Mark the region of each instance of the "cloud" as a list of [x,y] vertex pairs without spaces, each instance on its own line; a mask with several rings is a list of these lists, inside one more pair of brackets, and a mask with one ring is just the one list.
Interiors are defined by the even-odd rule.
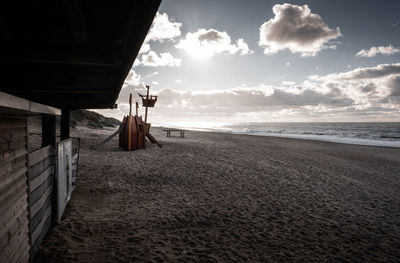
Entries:
[[[150,41],[156,41],[163,42],[167,40],[174,41],[175,38],[180,37],[181,33],[180,29],[183,23],[174,22],[174,20],[170,18],[166,13],[160,14],[158,11],[154,19],[151,27],[148,34],[147,34],[146,38],[139,51],[139,54],[143,54],[151,52]],[[136,60],[133,66],[145,65],[140,60]]]
[[162,13],[157,12],[152,25],[146,38],[147,41],[157,41],[162,42],[166,40],[173,40],[181,35],[181,33],[180,29],[182,25],[182,23],[174,22],[173,18],[169,18],[169,17],[167,13]]
[[358,80],[367,79],[375,79],[385,77],[390,75],[399,74],[400,74],[400,63],[395,63],[393,64],[381,64],[374,67],[371,67],[357,68],[347,72],[341,73],[339,73],[329,74],[321,78],[326,79]]
[[143,43],[139,51],[139,54],[144,53],[146,53],[150,51],[150,44],[149,44],[145,42],[146,43]]
[[233,54],[240,53],[240,55],[254,54],[254,51],[250,50],[248,46],[243,39],[237,39],[236,43],[232,43],[229,35],[225,32],[223,32],[213,29],[205,30],[207,29],[200,29],[193,33],[189,32],[183,39],[181,39],[177,45],[175,45],[176,48],[184,50],[192,56],[202,58],[211,57],[217,54],[225,53],[226,54]]
[[[246,85],[225,90],[199,91],[182,90],[163,88],[157,91],[153,89],[151,93],[159,95],[156,107],[151,109],[150,116],[151,122],[166,124],[176,121],[205,121],[228,122],[271,121],[364,121],[388,121],[399,120],[400,112],[400,63],[395,64],[383,64],[320,76],[311,76],[303,82],[286,81],[277,86],[262,84],[251,86]],[[118,100],[119,108],[113,115],[119,118],[129,110],[128,102],[129,94],[133,93],[134,101],[141,101],[136,93],[145,93],[146,90],[142,78],[132,69],[124,84]]]
[[140,75],[135,72],[135,71],[131,69],[128,74],[125,80],[124,85],[130,85],[134,86],[135,85],[139,85],[142,81],[142,79]]
[[372,67],[359,68],[347,72],[335,73],[323,76],[312,76],[301,83],[289,82],[283,82],[281,87],[262,84],[253,87],[243,86],[225,90],[202,91],[198,92],[190,91],[180,91],[168,88],[161,89],[158,93],[159,99],[157,113],[166,116],[176,111],[176,118],[186,118],[190,120],[189,116],[199,116],[195,118],[211,119],[223,121],[231,120],[237,117],[259,118],[252,121],[266,120],[265,114],[272,116],[277,116],[282,119],[292,116],[312,118],[316,120],[327,120],[323,118],[339,120],[351,120],[350,116],[361,119],[376,118],[380,116],[394,116],[395,112],[400,113],[400,64],[383,64]]
[[339,89],[348,97],[353,99],[357,105],[358,108],[364,108],[374,106],[379,106],[396,107],[400,109],[400,98],[398,98],[399,91],[398,88],[400,76],[400,63],[396,63],[394,64],[381,64],[374,67],[369,67],[359,68],[346,72],[329,74],[325,76],[313,76],[309,77],[310,83],[314,83],[314,86],[319,87],[326,87],[327,84],[336,86]]
[[372,46],[369,50],[363,49],[356,54],[356,57],[374,57],[378,55],[389,55],[393,54],[398,53],[400,52],[400,49],[396,48],[395,48],[391,45],[387,46],[373,47]]
[[157,71],[146,75],[146,78],[149,78],[159,75],[159,71],[158,73]]
[[398,97],[398,98],[400,102],[400,75],[395,75],[390,77],[389,77],[386,84],[388,87],[390,91],[390,96],[393,97]]
[[178,67],[180,66],[182,61],[178,58],[174,58],[169,52],[162,53],[159,55],[155,52],[153,51],[148,52],[150,53],[144,54],[143,53],[141,60],[137,59],[135,62],[134,67],[140,65],[150,67],[167,67],[165,66],[172,67]]
[[273,54],[286,49],[290,50],[293,53],[301,53],[301,56],[314,56],[323,49],[336,48],[334,45],[328,45],[328,41],[340,37],[341,33],[339,28],[331,29],[325,24],[319,15],[311,13],[310,9],[307,5],[301,6],[284,3],[283,5],[278,4],[274,5],[273,10],[275,17],[261,25],[260,30],[260,38],[259,45],[264,48],[264,54]]

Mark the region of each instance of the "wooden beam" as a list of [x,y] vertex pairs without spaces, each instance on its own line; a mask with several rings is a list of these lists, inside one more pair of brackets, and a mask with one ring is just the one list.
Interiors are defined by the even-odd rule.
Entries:
[[48,64],[61,65],[79,65],[83,66],[100,67],[112,67],[120,65],[120,61],[108,59],[109,60],[92,59],[92,61],[88,60],[74,58],[68,59],[67,58],[62,60],[61,59],[47,58],[49,59],[29,58],[7,57],[5,58],[0,58],[0,61],[8,62],[13,61],[11,62],[28,63]]
[[61,119],[60,128],[61,126],[60,136],[60,141],[71,138],[70,137],[70,110],[68,109],[62,109]]
[[36,113],[37,114],[59,115],[62,113],[59,109],[45,105],[33,102],[19,97],[15,96],[2,92],[0,92],[0,107],[8,108],[10,109],[19,110],[27,113],[28,114]]
[[56,147],[56,117],[54,116],[42,116],[42,148],[47,146],[50,145],[54,147]]

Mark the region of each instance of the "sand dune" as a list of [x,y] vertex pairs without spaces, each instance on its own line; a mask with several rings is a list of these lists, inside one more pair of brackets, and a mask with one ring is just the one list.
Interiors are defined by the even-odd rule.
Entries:
[[82,137],[82,144],[78,185],[67,208],[62,223],[52,229],[35,260],[37,262],[250,262],[281,262],[286,261],[319,262],[351,261],[362,262],[394,262],[400,259],[400,149],[348,145],[304,140],[197,132],[187,132],[187,139],[168,138],[159,130],[155,129],[154,134],[165,146],[161,149],[152,145],[147,149],[128,153],[119,150],[117,138],[96,151],[88,147],[103,140],[112,131],[77,128],[74,135]]

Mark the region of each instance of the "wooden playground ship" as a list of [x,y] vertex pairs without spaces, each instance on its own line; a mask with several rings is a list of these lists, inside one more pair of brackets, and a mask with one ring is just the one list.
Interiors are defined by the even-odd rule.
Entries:
[[124,116],[123,120],[121,124],[119,136],[119,147],[127,151],[145,148],[146,144],[145,143],[145,122],[143,122],[142,117],[138,115],[138,104],[136,101],[136,112],[135,116],[132,116],[132,94],[130,94],[129,102],[130,104],[130,110],[128,116]]
[[149,91],[150,87],[146,86],[147,91],[146,95],[138,94],[142,99],[142,103],[145,108],[145,118],[143,122],[142,116],[138,116],[138,111],[139,105],[136,101],[136,110],[135,115],[132,115],[132,94],[130,94],[129,103],[130,104],[129,115],[125,116],[124,117],[119,129],[105,140],[99,144],[92,146],[93,150],[109,141],[119,133],[119,147],[124,150],[129,151],[146,148],[146,138],[152,143],[156,144],[162,149],[162,145],[151,135],[150,130],[151,124],[147,123],[148,109],[150,107],[154,107],[157,100],[157,96],[153,95],[149,95]]

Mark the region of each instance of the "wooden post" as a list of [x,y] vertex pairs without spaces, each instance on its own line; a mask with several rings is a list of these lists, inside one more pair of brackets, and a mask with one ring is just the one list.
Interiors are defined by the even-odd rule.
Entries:
[[138,112],[139,104],[140,103],[136,102],[136,116],[138,116]]
[[56,116],[46,115],[42,117],[42,148],[51,145],[54,147],[56,146]]
[[[147,121],[148,107],[146,102],[145,113],[145,124],[147,124]],[[149,88],[151,87],[147,86],[146,85],[147,90],[146,99],[147,102],[149,98]],[[147,127],[146,128],[147,130]]]
[[133,115],[132,114],[132,94],[130,94],[129,101],[130,108],[129,111],[129,116]]
[[66,109],[62,109],[61,119],[60,128],[61,128],[60,135],[60,141],[71,138],[70,137],[70,110]]
[[128,119],[128,151],[132,150],[131,149],[131,143],[132,137],[131,139],[132,135],[131,133],[132,117],[132,94],[130,94],[129,101],[130,107]]

